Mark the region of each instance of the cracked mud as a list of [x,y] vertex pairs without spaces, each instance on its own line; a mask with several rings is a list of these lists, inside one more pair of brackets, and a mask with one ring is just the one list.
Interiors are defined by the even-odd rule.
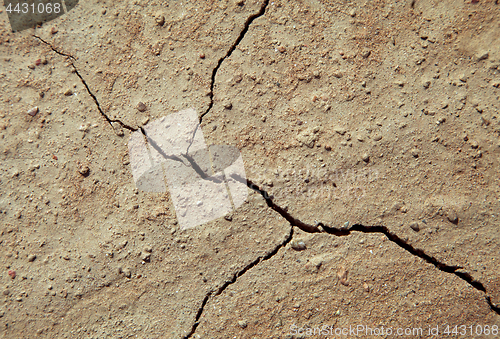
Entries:
[[[2,24],[0,50],[4,111],[0,116],[1,157],[0,208],[4,303],[0,311],[3,338],[47,337],[240,338],[301,338],[292,328],[364,326],[425,329],[413,337],[431,337],[428,328],[461,325],[500,326],[499,227],[498,157],[500,150],[498,91],[500,58],[498,37],[494,34],[500,8],[496,3],[418,1],[409,3],[270,2],[266,0],[160,4],[142,0],[133,3],[85,2],[63,17],[18,35]],[[245,204],[227,216],[190,230],[179,230],[170,195],[137,191],[131,176],[127,148],[128,134],[141,128],[150,121],[192,106],[199,114],[200,126],[209,143],[235,145],[243,153],[248,180],[232,177],[248,186],[250,194]],[[185,157],[194,169],[199,167],[187,150]],[[35,115],[25,113],[36,106]]]

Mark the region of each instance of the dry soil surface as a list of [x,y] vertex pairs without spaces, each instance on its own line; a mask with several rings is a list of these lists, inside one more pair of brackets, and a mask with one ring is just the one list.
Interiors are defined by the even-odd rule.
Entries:
[[[401,333],[410,338],[500,338],[500,166],[500,4],[494,0],[329,1],[325,0],[126,1],[84,0],[64,16],[25,31],[12,33],[4,6],[0,11],[0,266],[0,335],[4,338],[392,338]],[[144,192],[135,187],[128,151],[129,136],[154,120],[188,108],[196,109],[207,144],[236,146],[242,155],[248,180],[248,199],[232,213],[191,229],[180,229],[169,193]]]

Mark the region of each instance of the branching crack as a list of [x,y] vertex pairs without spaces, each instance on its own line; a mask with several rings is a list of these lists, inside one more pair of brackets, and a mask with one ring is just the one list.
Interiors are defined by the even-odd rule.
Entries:
[[137,131],[137,129],[124,123],[121,121],[116,119],[112,119],[107,116],[102,109],[99,102],[97,98],[90,89],[87,83],[78,70],[74,63],[76,60],[76,58],[69,54],[67,54],[58,50],[49,43],[40,37],[35,35],[32,35],[37,39],[48,46],[57,54],[67,58],[70,62],[71,65],[74,70],[75,74],[79,77],[82,83],[85,87],[89,95],[91,96],[95,103],[99,112],[106,120],[111,126],[113,129],[113,123],[117,123],[123,128],[127,129],[131,131]]
[[[426,253],[421,249],[415,248],[397,235],[393,233],[385,226],[368,226],[360,224],[339,228],[328,226],[320,222],[315,225],[311,225],[303,222],[296,218],[292,217],[289,213],[279,206],[274,203],[271,196],[264,190],[260,188],[249,180],[247,180],[247,186],[253,190],[261,194],[268,206],[277,212],[293,226],[297,226],[302,230],[309,233],[317,233],[319,232],[331,234],[337,236],[348,236],[355,232],[384,234],[388,239],[409,253],[420,258],[433,265],[438,269],[447,273],[453,274],[466,282],[475,289],[484,293],[486,301],[492,311],[500,315],[500,307],[494,305],[487,293],[486,289],[482,283],[476,280],[467,272],[460,271],[464,267],[447,265],[436,258]],[[242,178],[232,175],[232,178],[241,182]]]
[[[191,329],[188,334],[183,337],[186,339],[191,338],[198,326],[206,305],[210,302],[211,298],[220,295],[227,287],[236,282],[238,278],[260,263],[270,259],[291,241],[293,237],[293,225],[308,233],[325,233],[337,236],[348,236],[355,232],[384,234],[388,239],[409,253],[422,259],[444,272],[453,274],[466,282],[474,288],[484,293],[486,300],[492,311],[500,315],[500,308],[492,303],[491,299],[482,283],[474,279],[469,273],[461,271],[462,267],[456,266],[451,266],[441,262],[433,256],[427,254],[422,250],[414,247],[392,232],[385,226],[368,226],[360,224],[355,224],[349,227],[338,228],[326,225],[320,222],[315,225],[308,224],[294,217],[286,210],[276,204],[268,193],[250,180],[233,175],[232,178],[246,185],[264,198],[268,207],[274,210],[290,223],[290,231],[283,241],[277,245],[271,252],[259,257],[234,274],[232,278],[218,288],[207,293],[201,303]],[[230,57],[244,37],[253,21],[265,14],[269,0],[264,0],[258,12],[248,17],[241,32],[224,56],[220,58],[212,72],[210,90],[210,102],[208,108],[199,118],[200,125],[204,116],[209,113],[214,104],[214,89],[216,76],[223,62]],[[69,59],[75,72],[84,85],[87,91],[94,101],[99,111],[109,124],[116,123],[131,131],[139,130],[125,124],[119,120],[110,119],[102,110],[96,96],[92,92],[84,79],[74,64],[75,58],[54,48],[50,43],[35,35],[34,37],[50,47],[56,53]],[[193,133],[193,140],[198,128],[198,126]],[[145,131],[140,129],[145,136]],[[186,157],[189,151],[188,147]]]

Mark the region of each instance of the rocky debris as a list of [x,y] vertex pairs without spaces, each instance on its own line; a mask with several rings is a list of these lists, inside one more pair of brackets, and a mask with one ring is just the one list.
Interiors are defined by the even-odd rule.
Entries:
[[409,223],[411,224],[409,225],[412,230],[416,232],[418,232],[420,229],[418,222],[411,222],[413,223]]
[[28,262],[32,262],[35,261],[35,260],[37,256],[34,254],[32,254],[28,256]]

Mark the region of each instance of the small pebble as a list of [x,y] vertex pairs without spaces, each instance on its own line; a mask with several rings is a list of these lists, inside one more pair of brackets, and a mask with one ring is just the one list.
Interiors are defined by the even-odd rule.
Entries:
[[458,223],[458,218],[457,214],[454,209],[451,209],[451,208],[447,210],[447,218],[451,223],[456,224]]
[[230,100],[229,99],[225,99],[223,103],[224,108],[229,110],[230,109],[232,108],[232,104]]
[[128,268],[126,268],[122,270],[122,273],[126,276],[124,277],[130,278],[131,276],[131,270]]
[[200,53],[199,56],[202,60],[203,59],[205,58],[205,53]]
[[16,271],[12,270],[10,270],[9,269],[8,274],[13,280],[16,276]]
[[141,252],[141,260],[145,262],[149,262],[151,258],[151,253],[145,252],[143,252],[145,251]]
[[238,320],[238,325],[242,328],[246,328],[247,326],[247,322],[245,321],[240,320],[239,322]]
[[481,51],[476,54],[476,60],[479,61],[484,60],[489,58],[489,52],[485,51]]
[[473,140],[470,141],[471,148],[476,149],[480,146],[479,145],[477,141]]
[[365,281],[363,284],[363,288],[365,292],[369,292],[370,290],[369,286]]
[[164,17],[163,13],[159,12],[158,13],[157,12],[155,16],[155,20],[157,24],[157,25],[162,26],[165,24],[165,15]]
[[286,50],[287,49],[283,46],[279,46],[277,49],[280,53],[284,53]]
[[419,157],[419,153],[417,149],[413,148],[415,149],[413,149],[410,151],[412,156],[415,158],[418,158]]
[[28,256],[28,260],[29,262],[33,262],[36,258],[36,255],[32,254]]
[[32,108],[27,112],[28,114],[29,115],[33,117],[39,112],[39,111],[38,107],[33,107],[35,108]]
[[340,267],[337,273],[338,278],[341,284],[345,286],[348,286],[349,284],[347,280],[348,278],[348,272],[345,268],[344,266],[340,266]]
[[339,134],[342,135],[344,135],[346,133],[346,129],[345,129],[341,127],[338,127],[334,128],[334,131]]
[[55,27],[52,27],[51,30],[51,34],[56,34],[58,31],[59,30]]
[[117,122],[112,122],[111,124],[113,128],[116,135],[120,137],[122,137],[124,136],[124,132],[123,128],[121,124]]
[[304,241],[302,240],[292,240],[291,245],[292,249],[293,249],[297,251],[301,251],[306,249],[306,246]]
[[146,111],[147,107],[143,102],[139,102],[137,105],[137,109],[141,112],[142,112]]
[[416,232],[418,232],[420,230],[419,225],[417,222],[413,222],[409,224],[410,228]]
[[367,163],[368,163],[370,158],[368,154],[366,153],[365,152],[362,156],[362,160]]
[[148,245],[144,247],[144,252],[151,253],[152,251],[152,247]]
[[361,56],[366,59],[367,58],[370,56],[371,52],[371,50],[370,49],[366,49],[361,52]]
[[78,170],[79,173],[83,176],[88,176],[88,175],[90,172],[90,170],[88,166],[86,165],[81,165]]
[[73,91],[70,89],[69,89],[65,91],[64,94],[65,96],[69,96],[73,95]]

